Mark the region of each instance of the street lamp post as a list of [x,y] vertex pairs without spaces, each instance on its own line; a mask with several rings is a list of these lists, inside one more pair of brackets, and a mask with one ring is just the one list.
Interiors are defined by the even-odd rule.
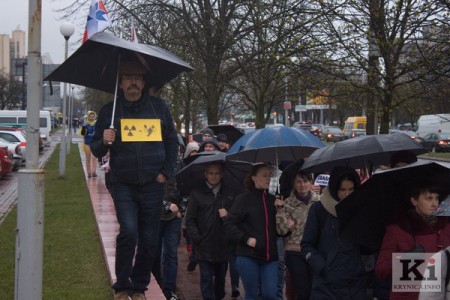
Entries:
[[72,127],[73,111],[73,92],[74,88],[71,84],[69,90],[68,106],[67,108],[68,110],[68,114],[67,112],[68,118],[68,130],[67,149],[67,156],[70,152],[70,146],[72,143],[72,133],[73,125]]
[[[65,174],[66,150],[67,146],[66,137],[66,125],[67,117],[66,113],[67,91],[67,83],[63,83],[63,109],[62,113],[63,117],[63,133],[60,142],[60,146],[59,169],[59,174],[62,178]],[[68,56],[68,42],[69,38],[73,35],[74,31],[74,27],[70,22],[66,22],[60,25],[60,33],[64,36],[65,40],[65,61]]]
[[16,68],[21,67],[22,71],[22,79],[21,98],[21,110],[25,110],[26,108],[26,87],[25,78],[26,74],[25,70],[27,65],[27,61],[25,60],[18,64],[16,64]]
[[[28,76],[27,93],[29,101],[25,102],[25,98],[22,98],[22,108],[27,108],[27,122],[26,139],[27,143],[26,162],[25,168],[19,170],[17,181],[20,185],[17,196],[17,225],[14,231],[16,237],[15,270],[14,299],[42,300],[43,245],[44,237],[43,227],[44,223],[44,201],[45,171],[39,168],[39,110],[42,97],[42,59],[41,54],[41,22],[42,16],[41,1],[30,1],[28,8],[28,53],[27,58]],[[23,79],[25,79],[25,64],[22,64]],[[25,90],[25,84],[21,87]]]
[[288,98],[288,78],[286,75],[285,80],[285,99],[284,103],[285,117],[285,126],[289,126],[289,118],[288,113],[289,115],[289,111],[291,108],[291,103]]

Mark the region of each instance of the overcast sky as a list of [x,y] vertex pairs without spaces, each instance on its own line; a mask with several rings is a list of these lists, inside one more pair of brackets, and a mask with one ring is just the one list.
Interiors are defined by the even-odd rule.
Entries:
[[[63,62],[64,58],[64,39],[59,30],[61,24],[66,21],[76,24],[81,22],[75,19],[69,20],[59,20],[62,15],[55,12],[56,9],[64,8],[75,0],[42,0],[42,23],[41,56],[48,52],[54,64],[58,64]],[[9,2],[3,4],[0,10],[0,33],[11,36],[11,32],[19,26],[21,30],[26,31],[26,42],[28,51],[28,14],[29,0],[2,0],[2,2]],[[84,29],[84,25],[76,25],[74,34],[69,41],[69,57],[81,44],[81,39]],[[88,7],[86,7],[86,18],[88,13]]]

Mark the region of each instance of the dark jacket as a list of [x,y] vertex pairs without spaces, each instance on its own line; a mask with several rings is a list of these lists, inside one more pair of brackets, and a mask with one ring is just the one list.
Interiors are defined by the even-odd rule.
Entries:
[[231,244],[227,238],[226,240],[222,217],[220,218],[218,210],[224,207],[228,212],[232,204],[235,196],[232,191],[222,186],[219,191],[216,197],[210,188],[204,183],[203,187],[193,189],[190,194],[188,206],[186,213],[186,228],[190,238],[194,241],[195,255],[197,260],[212,262],[228,262],[231,252]]
[[[179,212],[183,215],[185,212],[187,204],[187,198],[183,198],[177,188],[176,178],[172,176],[168,181],[165,187],[164,197],[163,202],[163,206],[161,211],[160,220],[166,221],[179,217],[172,212],[169,208],[172,203],[178,206]],[[181,168],[182,166],[182,160],[180,156],[177,159],[177,163],[174,172],[175,175]]]
[[[450,246],[450,224],[447,217],[437,217],[436,222],[433,226],[425,223],[424,219],[417,214],[414,210],[410,210],[406,215],[399,217],[396,223],[387,226],[384,238],[377,261],[375,271],[378,277],[384,279],[391,280],[392,276],[392,253],[406,252],[419,245],[423,247],[425,253],[434,253]],[[396,293],[391,292],[390,299],[418,299],[418,293],[405,292],[405,293],[396,292]]]
[[[164,100],[152,96],[144,95],[141,99],[135,102],[126,101],[123,97],[118,97],[114,120],[114,127],[116,130],[116,138],[114,143],[110,147],[103,144],[103,131],[110,127],[112,113],[113,101],[102,107],[98,116],[95,134],[92,143],[90,144],[92,152],[96,157],[103,157],[110,148],[111,183],[120,182],[131,184],[145,184],[154,180],[158,173],[163,173],[168,179],[172,176],[175,168],[178,144],[177,134],[174,125],[172,117]],[[123,142],[121,138],[121,131],[120,120],[123,118],[134,119],[161,119],[162,138],[162,142]]]
[[326,210],[322,203],[324,197],[331,197],[327,187],[323,192],[321,202],[314,203],[309,210],[301,243],[301,252],[306,258],[313,271],[313,278],[311,299],[365,299],[366,290],[365,279],[365,272],[362,261],[359,247],[353,243],[339,238],[338,219]]
[[[265,261],[273,261],[278,260],[276,222],[276,209],[274,203],[275,197],[264,190],[254,189],[237,196],[225,223],[226,232],[228,236],[237,242],[236,255],[249,257]],[[250,237],[256,238],[256,247],[254,248],[247,245],[247,242]]]

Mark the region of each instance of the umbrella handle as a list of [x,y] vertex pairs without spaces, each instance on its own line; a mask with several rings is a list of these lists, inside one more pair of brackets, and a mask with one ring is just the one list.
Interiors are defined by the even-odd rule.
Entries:
[[[111,129],[114,129],[114,126],[112,125],[111,124],[109,128]],[[112,145],[112,142],[108,142],[108,145]]]
[[[118,61],[117,69],[116,80],[115,91],[114,96],[112,114],[110,127],[110,129],[114,129],[114,121],[116,106],[117,97],[118,85],[120,69],[120,56],[119,54]],[[111,145],[112,143],[113,142],[108,142],[108,145]]]

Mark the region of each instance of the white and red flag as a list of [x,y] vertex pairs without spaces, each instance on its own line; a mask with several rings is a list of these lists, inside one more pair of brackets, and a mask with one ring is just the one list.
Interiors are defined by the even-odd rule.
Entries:
[[87,19],[86,27],[84,32],[83,39],[82,43],[86,42],[91,36],[98,32],[100,32],[111,26],[111,22],[109,18],[108,13],[102,1],[103,0],[92,0]]
[[136,29],[134,25],[134,23],[132,20],[131,27],[131,42],[138,43],[139,43],[136,33]]

